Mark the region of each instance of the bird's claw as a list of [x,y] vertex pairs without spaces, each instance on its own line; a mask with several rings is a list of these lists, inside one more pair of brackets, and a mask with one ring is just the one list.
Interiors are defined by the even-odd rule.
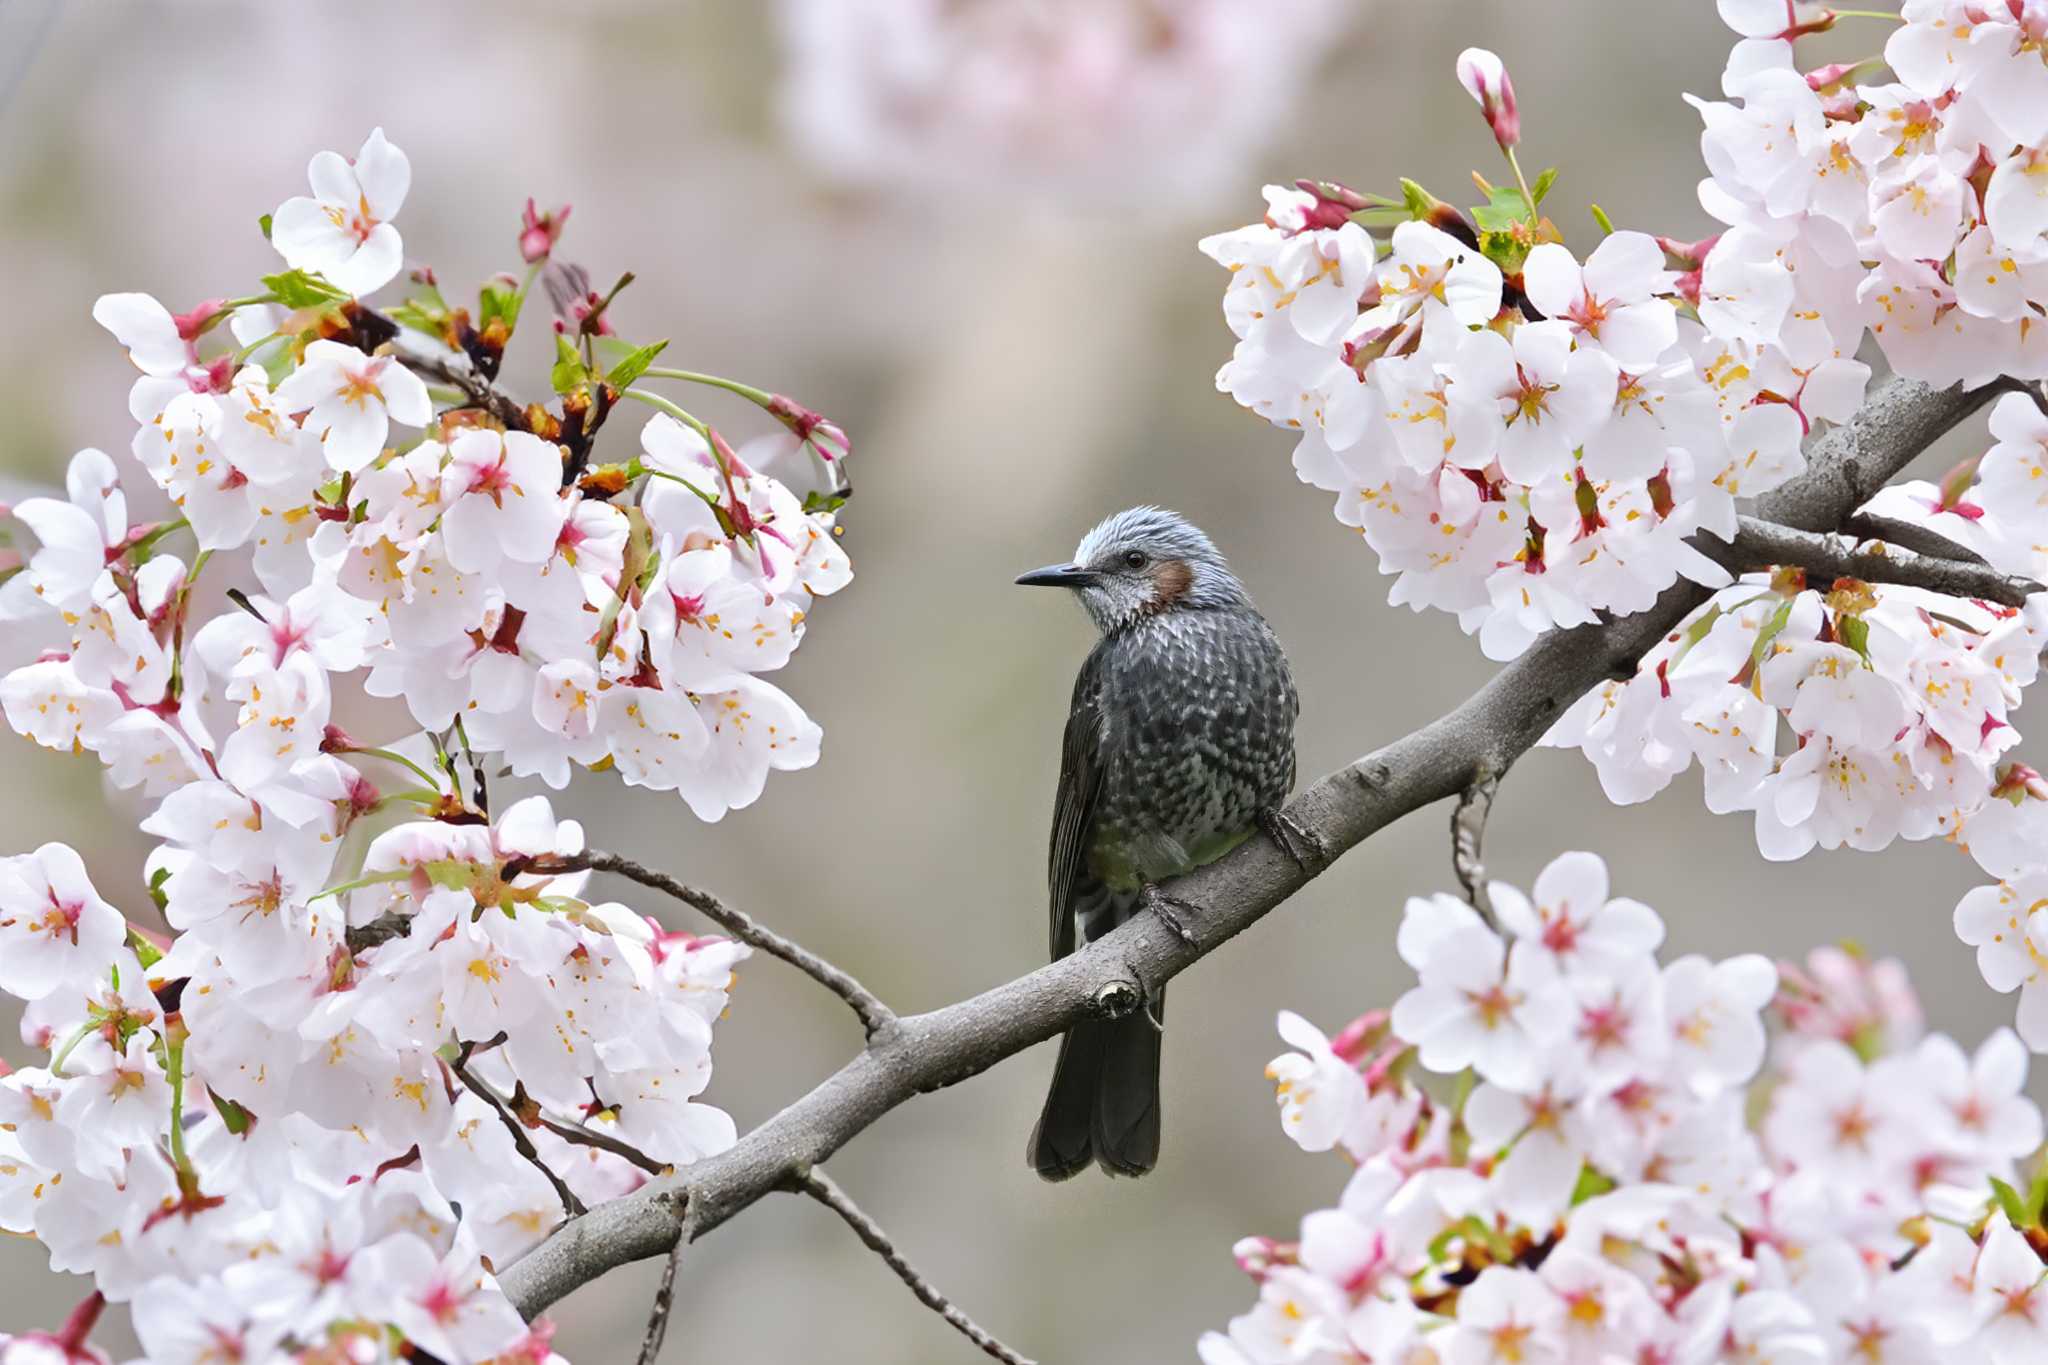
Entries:
[[1328,850],[1321,837],[1294,820],[1284,809],[1273,807],[1258,811],[1257,822],[1262,832],[1285,852],[1304,875],[1313,876],[1326,869],[1331,860]]
[[1191,947],[1200,946],[1197,938],[1181,917],[1181,913],[1199,914],[1199,907],[1169,895],[1156,886],[1147,884],[1143,893],[1144,903],[1179,940]]

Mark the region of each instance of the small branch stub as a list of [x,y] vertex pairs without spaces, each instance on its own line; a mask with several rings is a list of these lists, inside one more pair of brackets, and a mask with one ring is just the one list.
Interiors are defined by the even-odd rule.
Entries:
[[1105,985],[1096,993],[1094,1000],[1098,1013],[1105,1019],[1113,1020],[1123,1018],[1134,1012],[1140,1006],[1144,995],[1136,984],[1128,981],[1118,980]]

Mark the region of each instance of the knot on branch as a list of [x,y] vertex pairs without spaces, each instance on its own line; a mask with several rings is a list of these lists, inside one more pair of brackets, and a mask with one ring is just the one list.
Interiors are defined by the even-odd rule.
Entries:
[[1121,1019],[1135,1012],[1143,1002],[1143,991],[1135,982],[1120,979],[1109,982],[1097,990],[1093,999],[1094,1008],[1102,1018],[1110,1020]]

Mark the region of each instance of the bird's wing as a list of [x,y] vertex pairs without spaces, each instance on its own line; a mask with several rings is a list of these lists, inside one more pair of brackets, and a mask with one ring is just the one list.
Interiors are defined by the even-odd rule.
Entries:
[[1092,878],[1086,861],[1106,765],[1103,757],[1102,650],[1092,651],[1076,680],[1070,713],[1066,724],[1050,841],[1049,886],[1051,907],[1050,952],[1055,961],[1074,950],[1076,935],[1076,901]]

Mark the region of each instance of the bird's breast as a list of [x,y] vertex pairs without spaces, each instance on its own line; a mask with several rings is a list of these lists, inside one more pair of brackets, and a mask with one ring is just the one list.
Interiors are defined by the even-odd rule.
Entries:
[[1292,782],[1295,700],[1284,659],[1269,630],[1254,613],[1183,612],[1167,614],[1120,642],[1105,671],[1103,702],[1105,776],[1090,853],[1091,871],[1107,885],[1123,890],[1177,876],[1224,855],[1249,835],[1260,809],[1279,805]]

